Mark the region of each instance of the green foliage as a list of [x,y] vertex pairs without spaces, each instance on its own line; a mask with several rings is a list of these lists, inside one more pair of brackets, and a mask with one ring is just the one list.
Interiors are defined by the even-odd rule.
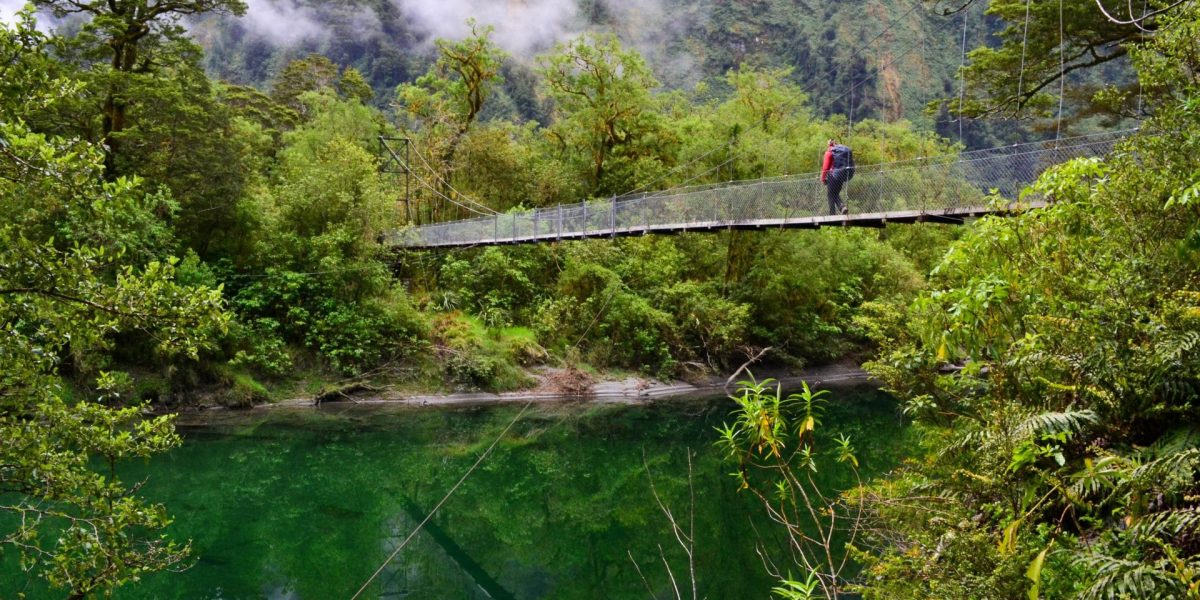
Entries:
[[427,74],[417,79],[415,83],[400,86],[397,91],[402,104],[411,115],[424,121],[428,125],[448,125],[457,129],[456,133],[460,135],[475,121],[495,86],[502,82],[499,68],[504,55],[489,38],[493,30],[490,26],[481,28],[471,21],[472,35],[461,41],[437,40],[438,60]]
[[446,261],[440,268],[440,287],[456,298],[455,306],[465,308],[480,316],[489,327],[504,327],[518,321],[529,322],[529,312],[545,295],[544,286],[548,283],[543,276],[548,266],[546,254],[536,248],[508,251],[492,247],[482,251]]
[[[1060,66],[1066,73],[1097,67],[1126,56],[1130,47],[1142,40],[1146,32],[1132,25],[1113,23],[1092,5],[1085,3],[1064,3],[1062,7],[1052,2],[1025,2],[1021,0],[994,0],[987,4],[986,14],[1000,20],[1005,25],[998,35],[1002,43],[995,47],[979,47],[969,53],[970,64],[963,70],[969,94],[959,107],[957,97],[945,101],[952,111],[973,116],[987,115],[1053,117],[1056,112]],[[1071,80],[1066,83],[1072,87],[1080,85]]]
[[438,367],[444,371],[447,379],[457,387],[468,389],[480,389],[497,392],[518,389],[527,385],[530,381],[517,365],[538,362],[546,355],[528,333],[517,330],[492,329],[476,320],[468,318],[457,312],[449,312],[434,316],[431,335]]
[[374,95],[374,92],[360,71],[352,67],[347,67],[343,72],[337,84],[337,88],[340,96],[347,99],[357,99],[365,105],[370,103]]
[[63,55],[73,57],[88,66],[79,74],[94,83],[91,90],[102,96],[99,114],[75,116],[87,119],[99,118],[100,139],[105,145],[107,174],[111,178],[118,174],[117,158],[122,144],[119,134],[129,127],[140,124],[135,111],[141,98],[139,93],[145,86],[160,82],[161,68],[169,69],[179,62],[179,57],[195,47],[184,36],[184,28],[177,23],[180,17],[210,13],[242,14],[247,6],[240,0],[184,0],[176,2],[154,2],[147,0],[93,0],[82,2],[62,0],[34,0],[33,5],[50,10],[57,18],[79,13],[87,17],[73,37],[60,39]]
[[288,346],[303,346],[326,360],[329,366],[340,372],[361,372],[410,352],[426,328],[404,291],[391,287],[377,240],[384,229],[394,222],[393,206],[372,155],[365,149],[381,131],[377,114],[356,100],[346,101],[312,91],[299,97],[309,108],[307,123],[283,135],[284,147],[280,150],[274,181],[251,200],[259,205],[259,239],[246,263],[256,271],[232,274],[231,298],[243,324],[234,337],[234,361],[266,375],[285,375],[292,363]]
[[259,317],[249,324],[237,324],[231,336],[239,345],[229,363],[234,366],[245,366],[269,376],[282,376],[288,373],[293,365],[293,359],[288,351],[287,344],[283,336],[283,325],[277,320],[267,317]]
[[820,583],[815,574],[810,572],[804,581],[798,581],[791,579],[791,575],[781,581],[779,586],[772,589],[772,593],[785,600],[813,600],[818,597],[818,592]]
[[[239,313],[254,320],[235,335],[235,362],[255,367],[267,375],[283,375],[292,364],[286,344],[303,345],[326,359],[335,370],[346,372],[361,371],[411,352],[426,329],[425,322],[401,291],[382,290],[348,296],[340,281],[347,274],[337,273],[332,277],[286,270],[268,269],[266,275],[241,288],[231,300]],[[357,275],[364,279],[377,279],[380,275],[363,269]]]
[[184,246],[207,258],[219,255],[225,245],[236,245],[236,232],[243,229],[236,201],[261,170],[256,159],[264,144],[257,130],[244,127],[218,99],[211,83],[199,64],[198,48],[181,43],[178,51],[160,51],[160,60],[167,62],[154,75],[131,78],[123,88],[137,101],[126,107],[127,115],[137,121],[111,136],[122,150],[110,162],[117,172],[133,174],[170,191],[178,206],[159,209],[159,216],[169,217],[173,230]]
[[555,122],[547,131],[550,140],[588,182],[587,195],[606,196],[636,187],[641,179],[658,173],[673,140],[657,114],[651,90],[659,85],[642,57],[635,52],[622,49],[616,37],[611,35],[584,35],[568,44],[557,46],[553,53],[542,58],[540,62],[545,94],[553,101]]
[[[1200,338],[1197,261],[1191,243],[1199,216],[1195,205],[1170,201],[1191,185],[1197,148],[1191,143],[1200,122],[1187,104],[1161,103],[1158,117],[1133,139],[1103,160],[1078,160],[1049,170],[1029,192],[1055,201],[1048,209],[1008,220],[986,219],[967,232],[933,272],[934,290],[921,295],[900,318],[890,313],[873,331],[883,350],[872,370],[908,402],[929,439],[926,461],[915,461],[889,482],[873,485],[874,507],[886,527],[873,540],[878,554],[869,559],[867,597],[1084,597],[1188,598],[1196,593],[1195,511],[1197,504],[1197,404],[1200,400],[1200,356],[1191,350]],[[1197,9],[1191,5],[1165,17],[1139,64],[1189,69],[1195,63],[1194,38],[1175,35],[1192,29]],[[1149,78],[1168,77],[1194,87],[1176,72],[1151,68]],[[910,499],[929,497],[937,501],[924,507]]]
[[231,369],[220,368],[219,380],[223,387],[218,394],[217,401],[225,407],[244,409],[268,401],[270,397],[270,393],[264,385],[246,373]]
[[[769,574],[781,581],[772,592],[784,599],[825,597],[838,598],[847,562],[839,549],[853,544],[860,534],[863,500],[862,494],[837,494],[817,486],[814,474],[829,467],[820,463],[817,449],[820,420],[826,405],[826,390],[813,390],[803,381],[801,391],[784,397],[782,388],[770,379],[759,382],[753,379],[738,383],[738,391],[730,397],[738,404],[733,413],[734,421],[718,428],[718,445],[725,453],[727,462],[736,464],[736,471],[731,474],[739,483],[739,489],[758,497],[771,520],[782,526],[792,555],[792,565],[807,573],[804,581],[794,581],[790,573],[783,575],[776,564],[765,562]],[[832,440],[835,446],[834,461],[844,467],[854,479],[858,480],[859,464],[849,437],[841,434]]]
[[[105,592],[155,571],[178,565],[189,549],[160,533],[171,522],[162,506],[146,502],[114,473],[117,462],[149,456],[180,443],[169,417],[143,418],[130,375],[105,368],[105,358],[119,332],[152,341],[149,347],[160,357],[196,358],[226,325],[220,290],[180,285],[175,279],[176,258],[147,259],[161,250],[161,235],[152,207],[170,196],[145,193],[134,180],[103,181],[101,149],[86,143],[33,133],[21,120],[19,99],[41,98],[50,107],[57,91],[75,86],[44,71],[42,39],[26,18],[11,28],[0,23],[0,47],[27,50],[13,57],[0,103],[0,288],[0,440],[0,496],[7,498],[0,511],[9,515],[0,542],[20,556],[20,567],[73,597]],[[73,399],[63,375],[70,372],[87,382],[79,400]],[[71,235],[55,239],[60,230]]]
[[291,61],[281,70],[271,89],[271,99],[305,116],[310,108],[301,100],[301,96],[307,93],[333,90],[338,78],[338,66],[324,56],[317,54],[312,54],[307,57]]
[[[757,239],[735,235],[730,238],[731,253],[757,255],[744,274],[735,269],[729,276],[739,283],[732,295],[753,307],[751,319],[755,336],[779,346],[785,352],[806,360],[828,360],[843,355],[856,334],[853,317],[864,301],[911,293],[922,286],[922,278],[909,263],[899,259],[889,246],[858,232],[824,232],[820,235],[772,235]],[[738,247],[736,242],[750,247]]]
[[736,355],[741,344],[746,340],[750,326],[750,306],[722,296],[716,282],[683,281],[669,286],[658,295],[664,301],[663,308],[670,313],[677,328],[678,345],[671,350],[679,358],[703,359],[707,365],[714,367],[722,366],[729,357]]
[[589,359],[596,364],[633,367],[650,374],[665,377],[673,371],[674,364],[669,345],[675,329],[671,315],[653,306],[643,297],[631,292],[613,271],[597,264],[582,262],[569,264],[559,278],[557,292],[554,299],[542,305],[537,322],[539,337],[554,347],[569,348],[586,336],[594,334],[588,347]]
[[[453,201],[452,195],[458,193],[449,183],[454,177],[455,161],[459,148],[478,119],[494,89],[503,81],[500,70],[504,55],[490,39],[492,27],[478,27],[471,21],[472,35],[461,41],[437,40],[438,59],[428,72],[414,82],[400,85],[395,92],[408,122],[404,128],[414,143],[422,173],[421,177],[434,179],[436,186],[418,192],[418,204],[411,209],[416,220],[426,213],[429,220],[440,220],[451,209],[460,217],[461,200]],[[432,192],[432,196],[425,196],[424,191]]]
[[[270,132],[273,141],[278,142],[279,135],[282,131],[292,129],[299,123],[300,117],[296,111],[277,102],[269,96],[253,88],[229,84],[216,86],[216,92],[219,100],[232,111],[235,116],[242,118],[259,126],[263,131]],[[264,154],[273,155],[273,148],[264,152]]]

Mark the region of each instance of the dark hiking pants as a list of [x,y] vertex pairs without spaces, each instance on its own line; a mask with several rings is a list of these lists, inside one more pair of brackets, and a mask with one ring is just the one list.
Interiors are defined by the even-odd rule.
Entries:
[[842,172],[833,171],[828,173],[826,178],[827,198],[831,215],[840,214],[845,206],[840,197],[840,193],[845,182]]

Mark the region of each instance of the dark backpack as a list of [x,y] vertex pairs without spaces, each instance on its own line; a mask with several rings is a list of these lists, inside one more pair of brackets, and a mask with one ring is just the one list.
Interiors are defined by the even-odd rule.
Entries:
[[851,148],[844,145],[838,144],[833,147],[832,152],[832,169],[842,176],[843,181],[848,181],[853,178],[855,171],[855,165]]

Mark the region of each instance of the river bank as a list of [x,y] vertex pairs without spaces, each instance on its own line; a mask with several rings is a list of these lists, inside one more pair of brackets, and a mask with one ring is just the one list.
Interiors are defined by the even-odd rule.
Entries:
[[[532,374],[538,384],[528,389],[501,393],[480,392],[426,393],[403,392],[384,388],[352,387],[343,392],[327,392],[314,396],[292,398],[268,404],[257,405],[252,410],[316,407],[325,404],[433,406],[460,406],[534,402],[544,403],[581,400],[601,404],[641,404],[663,399],[709,397],[732,391],[738,380],[748,377],[745,371],[731,381],[729,375],[708,377],[696,382],[675,381],[665,382],[643,377],[629,376],[625,378],[562,382],[567,373],[564,369],[546,368]],[[765,368],[754,375],[760,380],[770,377],[780,382],[785,389],[798,388],[803,381],[814,387],[829,388],[869,385],[875,380],[855,362],[845,361],[798,371]]]

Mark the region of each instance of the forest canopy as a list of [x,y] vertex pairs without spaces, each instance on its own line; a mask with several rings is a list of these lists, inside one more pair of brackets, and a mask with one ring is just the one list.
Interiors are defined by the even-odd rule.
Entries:
[[[823,589],[858,586],[865,597],[1191,597],[1198,585],[1197,395],[1200,391],[1200,213],[1197,4],[1152,0],[1144,16],[1119,24],[1089,3],[993,1],[918,8],[871,2],[877,29],[830,6],[810,14],[783,2],[706,3],[708,19],[690,21],[680,43],[694,49],[704,75],[682,83],[624,37],[594,30],[547,47],[530,62],[515,60],[501,30],[471,21],[460,39],[432,39],[426,57],[399,56],[370,34],[353,53],[347,43],[261,49],[227,22],[249,8],[237,0],[42,2],[33,5],[60,19],[57,29],[39,25],[33,7],[0,26],[0,434],[0,547],[17,555],[21,571],[77,599],[135,582],[144,573],[184,565],[189,545],[161,535],[169,514],[117,476],[117,463],[158,453],[181,442],[166,411],[195,402],[242,407],[286,397],[337,394],[347,383],[429,390],[511,390],[529,386],[540,369],[637,374],[659,379],[710,377],[760,358],[789,369],[870,356],[869,369],[894,394],[922,444],[903,468],[851,491],[868,507],[868,525],[854,550],[865,575]],[[1026,193],[1050,201],[1044,209],[952,227],[931,225],[809,231],[739,231],[423,252],[395,250],[380,241],[399,228],[673,187],[816,171],[827,139],[838,138],[866,165],[942,155],[1027,135],[1030,124],[1066,133],[1123,127],[1140,118],[1140,130],[1106,157],[1076,160],[1048,169]],[[385,163],[380,139],[406,139],[408,181]],[[913,55],[937,29],[937,41],[952,38],[946,65]],[[935,89],[896,87],[903,71]],[[597,1],[588,22],[616,21]],[[415,32],[397,29],[394,38],[415,47]],[[912,108],[939,98],[933,113]]]

